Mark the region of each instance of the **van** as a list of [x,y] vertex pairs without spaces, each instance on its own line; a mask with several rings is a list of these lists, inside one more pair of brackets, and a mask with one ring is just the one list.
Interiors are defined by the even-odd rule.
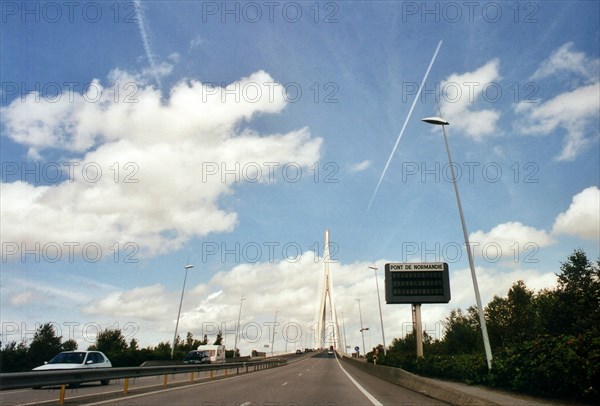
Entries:
[[217,363],[225,363],[225,345],[201,345],[196,349],[199,351],[203,351],[207,352],[209,357],[212,364]]

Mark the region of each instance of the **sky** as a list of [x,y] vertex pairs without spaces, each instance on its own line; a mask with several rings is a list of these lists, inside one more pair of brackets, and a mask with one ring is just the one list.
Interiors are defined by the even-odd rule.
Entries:
[[424,331],[434,338],[443,338],[443,321],[452,309],[474,306],[475,297],[442,129],[420,119],[440,115],[450,123],[445,127],[484,305],[520,280],[535,291],[556,286],[556,273],[575,249],[583,249],[592,261],[600,257],[600,29],[600,3],[591,1],[467,2],[328,1],[282,2],[139,1],[1,2],[0,48],[1,270],[0,276],[2,343],[29,341],[41,323],[52,322],[58,334],[87,348],[102,329],[121,329],[126,339],[147,347],[172,341],[185,277],[178,333],[199,338],[223,330],[227,348],[234,348],[237,317],[241,332],[238,346],[244,356],[254,350],[277,353],[311,346],[322,286],[324,235],[330,229],[331,268],[335,305],[347,346],[363,348],[360,326],[369,327],[364,337],[367,350],[383,342],[376,293],[380,289],[386,344],[412,330],[410,304],[385,304],[385,263],[447,262],[450,274],[451,302],[422,305]]

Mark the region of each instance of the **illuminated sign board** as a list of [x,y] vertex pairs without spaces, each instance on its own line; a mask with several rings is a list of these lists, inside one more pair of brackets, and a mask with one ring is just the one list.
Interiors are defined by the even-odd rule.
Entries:
[[429,263],[391,263],[385,264],[385,281],[386,303],[392,304],[447,303],[450,301],[450,290],[448,264],[441,262]]

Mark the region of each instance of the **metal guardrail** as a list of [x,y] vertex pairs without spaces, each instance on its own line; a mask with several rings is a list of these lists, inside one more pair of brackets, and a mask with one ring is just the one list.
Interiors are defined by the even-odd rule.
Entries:
[[75,385],[87,382],[155,376],[200,372],[236,369],[237,374],[243,369],[247,372],[270,368],[284,364],[288,361],[283,358],[279,358],[261,361],[217,364],[190,365],[151,366],[147,367],[128,367],[66,370],[42,371],[37,371],[14,373],[0,373],[0,390],[27,388],[46,386]]

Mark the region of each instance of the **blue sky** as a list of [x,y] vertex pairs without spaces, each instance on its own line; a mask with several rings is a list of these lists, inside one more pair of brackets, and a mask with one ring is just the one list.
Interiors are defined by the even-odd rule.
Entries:
[[[452,301],[448,304],[423,306],[423,318],[431,335],[442,335],[439,323],[453,308],[465,308],[475,302],[441,129],[419,121],[440,111],[449,122],[448,133],[484,303],[521,278],[533,290],[553,286],[559,266],[575,248],[583,248],[591,259],[599,258],[600,209],[599,122],[599,4],[595,2],[193,2],[2,2],[1,49],[2,270],[1,277],[3,341],[30,339],[36,323],[53,321],[65,338],[73,338],[86,348],[98,328],[120,327],[145,346],[172,339],[186,261],[195,265],[188,275],[179,332],[200,336],[217,325],[229,331],[226,343],[232,347],[234,327],[243,295],[242,326],[262,325],[261,338],[241,340],[242,352],[266,347],[265,322],[298,323],[303,329],[302,340],[288,343],[288,348],[305,346],[318,304],[324,229],[331,229],[334,287],[339,318],[343,312],[348,346],[360,345],[357,300],[360,296],[364,322],[371,327],[366,347],[381,343],[372,263],[379,267],[379,286],[383,289],[383,267],[386,262],[447,261],[451,272]],[[387,340],[401,335],[410,321],[410,305],[385,305],[384,320]],[[439,40],[443,42],[410,118],[409,111]],[[406,127],[376,195],[375,188],[406,120]],[[284,330],[277,330],[275,351],[285,350]]]

